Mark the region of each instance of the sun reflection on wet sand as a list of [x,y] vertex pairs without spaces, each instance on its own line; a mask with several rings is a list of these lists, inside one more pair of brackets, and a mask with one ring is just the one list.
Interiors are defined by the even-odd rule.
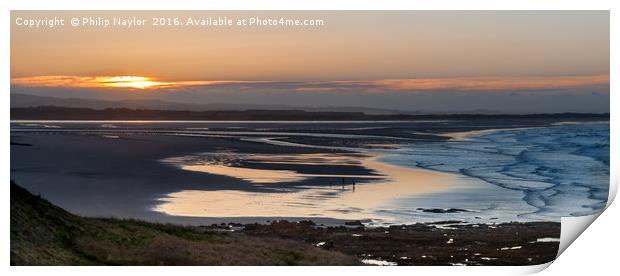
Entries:
[[[285,185],[274,188],[273,192],[252,192],[236,190],[205,191],[195,190],[188,190],[172,193],[159,200],[163,203],[156,206],[153,210],[176,216],[217,217],[325,217],[340,219],[376,219],[389,220],[389,217],[383,217],[376,211],[391,200],[416,194],[436,192],[447,189],[457,179],[454,175],[419,169],[407,168],[380,162],[376,156],[367,156],[361,159],[352,159],[351,162],[357,161],[363,166],[384,177],[361,175],[355,175],[354,178],[372,177],[378,180],[355,185],[348,179],[344,186],[339,182],[331,186],[308,186],[291,188]],[[211,174],[221,169],[220,173],[232,176],[232,171],[243,179],[251,178],[243,173],[257,173],[261,176],[251,176],[255,183],[272,178],[278,180],[302,177],[316,177],[316,175],[297,174],[293,171],[253,169],[233,167],[222,165],[213,165],[209,168]],[[268,162],[273,159],[262,156],[261,160]],[[328,159],[330,156],[321,156]]]
[[292,182],[296,182],[304,180],[304,176],[299,174],[294,171],[286,170],[268,170],[247,168],[224,166],[226,165],[208,164],[203,165],[190,165],[182,167],[184,170],[202,172],[219,175],[223,175],[238,178],[253,183],[269,183]]
[[232,155],[226,154],[213,154],[204,156],[207,160],[192,161],[191,158],[169,158],[163,162],[178,165],[182,170],[201,172],[218,175],[222,175],[241,179],[256,184],[268,184],[297,182],[316,177],[347,178],[374,179],[379,179],[385,177],[381,175],[347,174],[341,174],[333,173],[333,167],[329,172],[323,173],[301,173],[293,170],[271,169],[260,169],[245,167],[234,163],[242,162],[250,165],[254,164],[273,165],[293,165],[299,167],[303,167],[303,165],[318,166],[363,166],[359,160],[364,155],[326,154],[299,154],[295,155],[277,154],[247,154],[243,155],[237,154]]

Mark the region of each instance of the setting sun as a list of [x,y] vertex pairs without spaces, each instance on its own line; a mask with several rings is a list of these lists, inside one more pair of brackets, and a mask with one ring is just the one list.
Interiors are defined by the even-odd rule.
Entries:
[[147,77],[131,76],[116,76],[114,77],[100,77],[95,80],[96,83],[102,84],[102,86],[113,87],[120,87],[131,88],[144,89],[151,88],[163,85],[165,85],[165,83],[154,81]]

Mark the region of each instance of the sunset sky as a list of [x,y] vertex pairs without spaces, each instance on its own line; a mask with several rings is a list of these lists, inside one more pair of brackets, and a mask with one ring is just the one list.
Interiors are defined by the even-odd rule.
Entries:
[[[11,92],[57,97],[94,98],[112,100],[135,99],[155,99],[191,103],[275,104],[297,106],[360,106],[403,110],[440,111],[496,110],[502,112],[609,112],[609,13],[605,11],[402,11],[230,12],[79,12],[37,12],[15,11],[11,15]],[[151,27],[151,17],[203,18],[225,16],[232,18],[308,18],[325,20],[324,26],[304,27],[213,27],[197,26]],[[73,17],[138,17],[146,19],[147,26],[136,28],[69,26],[29,28],[15,24],[17,18],[34,19],[55,16],[69,19]]]

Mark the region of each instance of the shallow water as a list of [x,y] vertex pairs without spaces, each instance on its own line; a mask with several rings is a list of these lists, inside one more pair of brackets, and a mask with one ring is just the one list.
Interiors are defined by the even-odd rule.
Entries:
[[[423,216],[416,208],[423,204],[427,208],[462,208],[476,211],[478,217],[496,217],[500,220],[552,220],[557,221],[563,216],[576,216],[592,214],[601,211],[607,202],[609,183],[609,124],[605,122],[588,124],[560,124],[556,126],[496,131],[486,131],[464,136],[459,135],[455,141],[438,143],[422,143],[403,147],[381,161],[390,163],[462,175],[464,181],[477,182],[476,188],[469,190],[458,189],[448,193],[399,199],[391,205],[398,209],[400,213],[415,216]],[[467,218],[471,214],[449,214],[453,218]]]

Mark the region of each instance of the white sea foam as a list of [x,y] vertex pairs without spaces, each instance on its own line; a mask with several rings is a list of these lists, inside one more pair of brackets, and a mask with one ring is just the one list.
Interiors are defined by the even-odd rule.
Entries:
[[361,259],[360,261],[365,264],[381,266],[395,266],[398,264],[396,263],[383,260],[373,259]]

